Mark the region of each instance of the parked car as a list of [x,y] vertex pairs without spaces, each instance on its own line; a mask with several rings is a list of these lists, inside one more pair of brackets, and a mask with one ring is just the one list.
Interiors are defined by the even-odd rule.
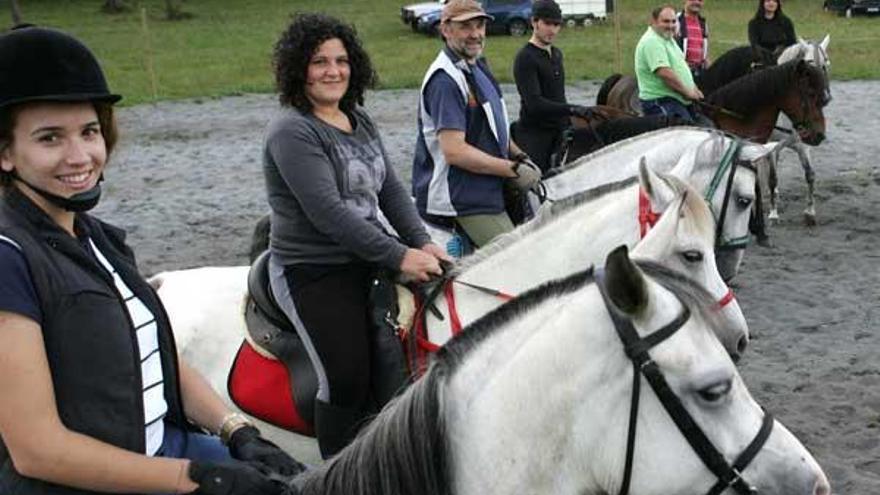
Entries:
[[407,5],[401,7],[400,17],[403,23],[409,25],[414,31],[418,31],[418,18],[425,14],[433,12],[440,12],[445,1],[446,0],[435,0],[433,1],[425,2]]
[[834,11],[839,13],[839,15],[844,15],[850,17],[855,14],[880,14],[880,0],[825,0],[823,6],[826,11]]
[[557,0],[562,13],[564,23],[569,27],[574,27],[578,25],[587,25],[597,20],[604,21],[607,17],[607,15],[613,12],[614,4],[613,0]]
[[[495,34],[509,34],[513,36],[522,36],[529,32],[532,0],[483,0],[481,3],[484,10],[494,18],[487,26],[487,32]],[[416,30],[428,34],[437,34],[439,30],[441,10],[424,13],[417,19]]]

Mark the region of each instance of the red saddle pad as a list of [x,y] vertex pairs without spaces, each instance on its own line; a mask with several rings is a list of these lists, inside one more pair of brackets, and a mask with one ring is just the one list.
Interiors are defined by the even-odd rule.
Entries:
[[227,385],[229,396],[241,410],[255,417],[274,425],[303,435],[314,436],[313,425],[307,422],[299,412],[293,399],[291,381],[283,362],[266,358],[255,351],[245,339],[240,346],[228,376]]

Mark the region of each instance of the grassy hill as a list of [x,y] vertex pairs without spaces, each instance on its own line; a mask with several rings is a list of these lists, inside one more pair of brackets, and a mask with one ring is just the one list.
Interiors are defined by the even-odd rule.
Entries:
[[[356,26],[375,62],[384,88],[415,87],[439,48],[439,40],[411,32],[398,18],[400,5],[415,0],[184,0],[182,9],[195,15],[190,20],[164,21],[164,0],[127,0],[132,9],[126,13],[109,15],[100,12],[101,0],[20,0],[25,21],[63,29],[83,39],[96,53],[106,69],[112,88],[125,96],[124,104],[189,97],[210,97],[249,92],[268,92],[273,90],[269,56],[274,42],[294,11],[322,11],[344,18]],[[794,20],[798,35],[815,40],[830,32],[832,39],[830,53],[835,79],[880,78],[880,65],[876,47],[880,42],[880,18],[844,18],[822,11],[821,0],[788,0],[784,10]],[[621,30],[619,58],[617,54],[613,21],[582,28],[564,29],[557,44],[565,51],[568,80],[601,78],[616,70],[619,61],[624,72],[631,72],[633,47],[646,26],[650,9],[659,2],[647,0],[618,0]],[[706,0],[706,10],[712,32],[712,52],[715,57],[728,48],[746,43],[746,25],[756,6],[755,0]],[[503,36],[491,36],[485,53],[501,81],[510,81],[513,56],[526,39]]]

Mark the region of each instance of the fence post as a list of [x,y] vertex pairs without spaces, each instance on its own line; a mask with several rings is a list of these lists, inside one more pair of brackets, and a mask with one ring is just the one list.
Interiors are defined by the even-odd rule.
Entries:
[[621,14],[620,7],[617,0],[613,0],[614,22],[615,44],[615,57],[616,73],[622,73],[623,71],[622,67],[621,46],[621,38],[620,34],[621,28],[620,18]]
[[153,62],[154,56],[151,43],[151,39],[148,27],[146,7],[141,7],[141,23],[143,35],[144,37],[145,63],[150,82],[153,102],[158,99],[158,84]]

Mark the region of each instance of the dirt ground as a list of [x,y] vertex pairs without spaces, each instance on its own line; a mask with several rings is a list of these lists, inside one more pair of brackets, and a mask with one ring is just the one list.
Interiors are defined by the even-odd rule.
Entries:
[[[782,206],[781,220],[771,227],[773,248],[749,247],[735,290],[754,334],[753,344],[741,364],[741,372],[756,399],[788,426],[811,450],[830,477],[835,494],[880,494],[880,267],[880,170],[877,160],[880,155],[880,82],[833,82],[834,99],[826,110],[829,139],[812,151],[816,166],[818,226],[809,228],[803,225],[804,183],[795,154],[785,154],[780,171]],[[208,265],[245,265],[249,240],[254,221],[267,211],[261,172],[261,140],[264,127],[278,107],[272,95],[249,95],[229,98],[144,105],[121,110],[122,142],[106,174],[105,197],[96,212],[103,218],[126,229],[144,274]],[[408,182],[414,143],[417,93],[411,90],[373,92],[368,95],[367,109],[379,125],[392,162]],[[568,87],[570,101],[590,102],[599,86],[586,82]],[[504,87],[513,116],[519,107],[514,88]]]

